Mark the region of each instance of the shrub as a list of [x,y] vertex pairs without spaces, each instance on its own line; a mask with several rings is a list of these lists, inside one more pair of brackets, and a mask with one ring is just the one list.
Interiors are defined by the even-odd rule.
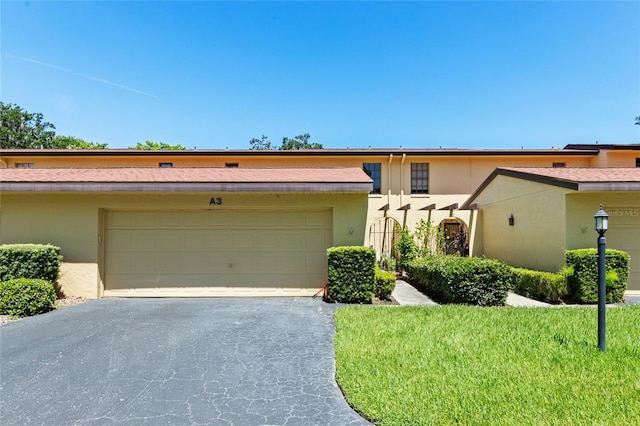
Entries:
[[[572,299],[580,303],[598,303],[598,285],[597,281],[598,273],[598,266],[597,249],[593,248],[586,249],[568,250],[566,253],[566,259],[567,265],[573,268],[574,274],[569,277],[569,288]],[[626,289],[629,272],[629,255],[625,252],[612,249],[606,249],[606,273],[605,278],[607,283],[606,294],[606,303],[618,303],[624,301],[624,293]]]
[[562,302],[569,295],[568,278],[573,272],[573,268],[566,267],[558,273],[546,272],[532,270],[521,268],[512,268],[514,275],[514,292],[523,296],[542,301],[554,303]]
[[509,266],[498,261],[481,258],[471,258],[455,256],[438,256],[414,260],[408,264],[408,272],[412,280],[417,286],[421,287],[434,299],[442,303],[458,303],[482,306],[501,306],[505,304],[507,296],[513,285],[513,272]]
[[390,272],[384,271],[376,267],[375,270],[375,285],[374,292],[375,296],[382,300],[388,300],[391,294],[395,288],[396,278],[395,274]]
[[0,283],[0,314],[25,317],[47,312],[51,310],[56,298],[55,290],[53,284],[45,280],[25,278],[19,278]]
[[408,263],[415,259],[419,253],[419,249],[413,236],[406,228],[403,228],[398,239],[395,244],[395,248],[398,254],[398,258],[397,265],[399,270],[406,271]]
[[379,267],[383,270],[386,271],[396,271],[396,259],[393,257],[387,255],[383,255],[381,259],[378,263]]
[[375,277],[375,268],[376,256],[375,249],[359,246],[330,247],[327,252],[328,256],[328,297],[332,300],[345,303],[370,303],[374,293]]
[[6,245],[0,245],[0,282],[18,278],[29,278],[45,280],[54,283],[57,281],[62,257],[60,254],[60,248],[51,245],[29,244],[8,244]]

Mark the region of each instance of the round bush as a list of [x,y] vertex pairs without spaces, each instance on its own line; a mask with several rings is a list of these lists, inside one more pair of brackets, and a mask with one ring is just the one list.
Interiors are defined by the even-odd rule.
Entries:
[[56,299],[55,290],[53,284],[47,281],[38,279],[19,278],[0,283],[0,314],[24,317],[38,314],[50,311]]

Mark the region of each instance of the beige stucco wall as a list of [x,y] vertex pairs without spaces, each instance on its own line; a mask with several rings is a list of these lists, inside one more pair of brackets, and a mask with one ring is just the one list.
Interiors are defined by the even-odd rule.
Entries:
[[[482,248],[476,246],[475,256],[483,255],[489,258],[495,258],[514,266],[550,271],[557,271],[564,266],[564,253],[566,249],[565,202],[565,195],[569,190],[548,185],[498,175],[475,200],[480,204],[481,214],[481,234]],[[514,226],[509,226],[508,217],[513,214],[514,218]]]
[[607,247],[626,251],[630,256],[630,274],[628,284],[628,289],[634,292],[640,292],[640,192],[581,192],[567,194],[567,248],[572,249],[592,247],[597,247],[597,234],[594,229],[594,215],[602,203],[603,209],[609,213],[609,229],[605,234]]
[[[92,297],[99,297],[102,245],[101,212],[110,209],[161,209],[165,210],[188,209],[241,209],[315,207],[331,208],[333,212],[333,245],[361,245],[364,240],[367,212],[367,193],[343,194],[289,193],[283,194],[209,193],[166,194],[96,193],[91,194],[69,193],[44,194],[32,193],[10,193],[4,192],[1,199],[0,220],[0,243],[50,243],[60,247],[64,260],[60,284],[65,294]],[[212,207],[209,203],[213,195],[222,198],[223,205]]]

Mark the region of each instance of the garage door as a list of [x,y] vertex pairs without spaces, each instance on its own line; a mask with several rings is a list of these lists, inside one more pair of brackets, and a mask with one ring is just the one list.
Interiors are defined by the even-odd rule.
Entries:
[[628,282],[628,290],[631,290],[640,292],[640,227],[636,225],[616,225],[613,220],[610,220],[610,228],[605,235],[608,248],[615,248],[627,252],[630,256],[630,272]]
[[105,296],[168,297],[282,295],[311,295],[326,284],[327,269],[326,249],[332,245],[332,214],[330,209],[301,209],[297,210],[214,210],[192,211],[108,211],[105,220]]

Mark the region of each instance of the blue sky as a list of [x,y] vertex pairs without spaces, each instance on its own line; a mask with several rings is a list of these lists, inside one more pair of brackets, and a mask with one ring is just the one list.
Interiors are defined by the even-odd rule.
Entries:
[[278,145],[284,137],[307,133],[327,148],[552,148],[574,143],[640,143],[640,126],[634,125],[634,117],[640,115],[640,2],[283,2],[0,2],[0,100],[43,114],[46,120],[55,124],[57,133],[122,148],[147,140],[207,149],[246,149],[251,138],[266,135]]

